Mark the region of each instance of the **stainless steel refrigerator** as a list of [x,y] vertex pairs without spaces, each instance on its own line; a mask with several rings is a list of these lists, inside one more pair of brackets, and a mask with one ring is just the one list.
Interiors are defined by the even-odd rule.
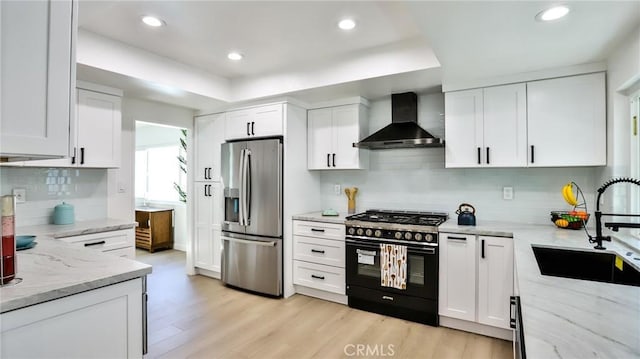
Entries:
[[282,295],[282,149],[282,139],[263,139],[247,141],[229,142],[222,145],[221,154],[221,163],[224,188],[224,219],[222,227],[222,281],[227,284],[253,291],[276,296]]

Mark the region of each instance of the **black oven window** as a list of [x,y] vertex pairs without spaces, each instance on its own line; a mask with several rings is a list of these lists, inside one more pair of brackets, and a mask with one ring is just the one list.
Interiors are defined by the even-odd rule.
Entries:
[[410,284],[421,285],[421,286],[425,284],[425,268],[424,257],[419,255],[415,255],[409,254],[408,257],[408,270],[407,268],[408,276],[407,280]]

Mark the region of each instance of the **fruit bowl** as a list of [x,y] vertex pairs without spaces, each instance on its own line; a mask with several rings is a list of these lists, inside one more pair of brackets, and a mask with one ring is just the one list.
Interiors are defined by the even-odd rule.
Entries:
[[559,228],[568,229],[572,229],[577,230],[583,228],[583,223],[586,225],[590,216],[587,212],[583,211],[551,211],[551,221]]

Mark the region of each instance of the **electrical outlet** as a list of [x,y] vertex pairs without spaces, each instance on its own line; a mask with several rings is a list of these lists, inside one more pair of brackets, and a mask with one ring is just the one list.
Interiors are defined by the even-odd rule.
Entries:
[[513,191],[513,187],[503,187],[503,199],[506,200],[513,200],[513,195],[514,195]]
[[13,191],[13,195],[14,195],[16,199],[16,203],[22,203],[26,202],[26,189],[22,188],[14,188]]
[[335,195],[340,195],[341,193],[341,185],[339,184],[335,184],[334,187],[334,191]]

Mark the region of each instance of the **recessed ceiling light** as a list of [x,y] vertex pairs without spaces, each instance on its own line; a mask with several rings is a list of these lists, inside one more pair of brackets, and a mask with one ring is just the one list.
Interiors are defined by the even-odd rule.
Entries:
[[559,19],[563,17],[568,14],[570,10],[567,6],[562,5],[558,6],[555,6],[540,12],[536,16],[537,21],[551,21]]
[[143,23],[144,23],[149,26],[154,27],[159,27],[164,25],[165,23],[164,21],[156,17],[152,16],[143,16],[142,19]]
[[231,52],[227,55],[228,59],[236,61],[241,60],[243,57],[243,55],[237,52]]
[[343,19],[338,23],[338,27],[343,30],[350,30],[354,28],[355,28],[356,24],[354,20],[350,19]]

